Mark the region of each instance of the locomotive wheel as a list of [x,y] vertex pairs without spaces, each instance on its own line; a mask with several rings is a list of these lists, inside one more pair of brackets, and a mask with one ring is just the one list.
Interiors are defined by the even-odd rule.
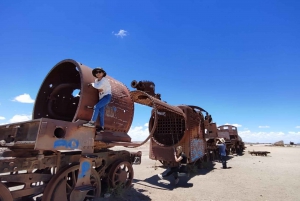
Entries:
[[119,161],[115,162],[110,170],[109,175],[109,181],[110,187],[114,188],[120,185],[124,186],[123,187],[123,188],[127,188],[131,186],[134,174],[132,166],[128,161]]
[[[78,175],[79,169],[80,166],[77,164],[73,164],[61,169],[50,181],[47,185],[42,198],[42,201],[71,201],[70,196],[76,184]],[[93,190],[88,191],[85,197],[82,201],[89,201],[94,199],[92,198],[95,198],[100,197],[101,191],[101,181],[99,176],[96,170],[92,169],[90,178],[91,180],[91,185],[95,187],[95,189]]]
[[13,201],[13,198],[9,190],[5,185],[0,182],[0,193],[1,191],[0,196],[0,201]]

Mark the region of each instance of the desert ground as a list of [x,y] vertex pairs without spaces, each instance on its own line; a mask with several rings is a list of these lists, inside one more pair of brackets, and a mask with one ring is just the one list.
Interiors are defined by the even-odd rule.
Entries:
[[[142,151],[143,155],[141,165],[134,165],[134,178],[132,186],[129,190],[123,192],[121,196],[117,197],[103,198],[97,200],[141,201],[154,200],[154,201],[167,200],[173,201],[182,200],[190,201],[209,200],[209,201],[228,200],[232,201],[237,200],[254,201],[258,200],[271,201],[291,201],[300,200],[300,146],[286,147],[280,147],[261,145],[248,145],[242,156],[232,155],[229,156],[228,165],[229,169],[221,169],[221,163],[215,161],[209,166],[199,169],[189,177],[181,177],[179,182],[175,187],[172,175],[165,180],[159,180],[157,174],[165,171],[166,169],[162,168],[160,162],[149,159],[149,143],[137,148],[132,148],[114,147],[113,149],[117,150]],[[267,156],[251,156],[247,151],[267,151],[272,152]]]

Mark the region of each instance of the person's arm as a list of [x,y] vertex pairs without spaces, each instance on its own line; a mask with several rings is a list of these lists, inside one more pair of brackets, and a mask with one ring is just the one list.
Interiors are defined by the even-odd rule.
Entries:
[[175,151],[174,153],[175,161],[178,162],[179,162],[183,159],[181,155],[178,157],[177,156]]

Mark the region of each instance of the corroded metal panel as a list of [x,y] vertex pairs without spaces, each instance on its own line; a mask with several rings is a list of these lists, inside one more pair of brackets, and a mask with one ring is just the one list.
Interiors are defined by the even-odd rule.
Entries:
[[230,125],[223,125],[218,127],[219,132],[228,132],[229,135],[238,135],[237,127]]
[[40,124],[40,120],[32,120],[30,121],[29,121],[14,123],[0,126],[0,138],[1,146],[9,146],[28,147],[33,147],[36,139],[38,129]]
[[196,161],[204,156],[205,154],[206,145],[205,140],[201,139],[192,139],[190,143],[190,162],[192,162]]
[[228,131],[218,131],[218,137],[220,138],[224,138],[226,140],[230,140],[230,136]]
[[[134,87],[140,90],[130,92],[131,95],[134,102],[151,107],[153,108],[149,122],[150,140],[150,146],[149,157],[154,160],[160,160],[165,165],[175,166],[176,164],[174,157],[174,148],[179,145],[182,146],[184,153],[187,155],[189,163],[196,161],[204,156],[206,149],[206,144],[204,130],[204,115],[196,109],[201,108],[196,106],[190,106],[186,105],[174,106],[170,105],[165,102],[161,101],[153,90],[152,91],[145,87],[145,86],[151,82],[140,82],[134,81]],[[139,89],[139,85],[144,86],[145,90],[141,86]],[[147,91],[151,91],[148,95]],[[143,89],[144,91],[139,91]]]
[[[92,74],[92,68],[70,59],[64,60],[55,65],[45,78],[38,93],[35,104],[33,114],[33,119],[48,118],[72,122],[76,122],[78,120],[90,121],[92,114],[94,105],[98,102],[98,91],[91,86],[90,83],[94,82],[95,78]],[[112,101],[107,105],[105,115],[105,128],[109,130],[123,132],[127,133],[130,128],[132,122],[133,116],[134,105],[131,99],[128,88],[122,83],[107,75],[106,77],[108,78],[111,85],[112,93]]]
[[42,118],[41,121],[41,125],[39,129],[38,134],[35,145],[35,149],[40,150],[69,150],[80,149],[84,153],[92,153],[94,148],[94,141],[95,129],[81,126],[82,121],[72,122]]

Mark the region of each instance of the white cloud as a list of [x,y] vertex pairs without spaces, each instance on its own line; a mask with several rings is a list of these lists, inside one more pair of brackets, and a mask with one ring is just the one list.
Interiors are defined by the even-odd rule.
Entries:
[[296,126],[295,128],[300,128],[300,126]]
[[300,132],[288,132],[289,134],[298,136],[299,135],[300,137]]
[[121,29],[118,33],[114,34],[114,32],[112,32],[115,36],[123,38],[123,37],[127,36],[128,32],[124,30]]
[[257,143],[255,142],[264,143],[273,143],[282,140],[287,144],[290,142],[300,143],[300,132],[253,132],[249,130],[244,130],[238,132],[244,142],[248,142]]
[[149,136],[148,123],[144,124],[144,126],[138,126],[131,128],[130,129],[128,133],[131,138],[132,141],[142,141],[147,140],[145,139]]
[[1,116],[0,115],[0,120],[4,120],[6,118]]
[[257,128],[270,128],[270,126],[260,126]]
[[232,124],[226,123],[223,125],[231,125],[237,127],[242,127],[242,125],[236,124]]
[[22,95],[20,95],[14,98],[13,101],[15,101],[23,103],[34,103],[34,101],[30,96],[30,95],[25,93]]
[[19,122],[31,120],[31,115],[15,115],[8,121],[11,123]]

